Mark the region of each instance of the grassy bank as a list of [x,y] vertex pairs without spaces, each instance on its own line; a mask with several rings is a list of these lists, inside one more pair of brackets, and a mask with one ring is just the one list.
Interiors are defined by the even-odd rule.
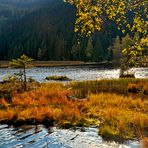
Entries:
[[[14,87],[19,84],[0,84],[0,89],[1,91],[8,87],[12,89],[8,92],[11,94],[8,98],[5,91],[1,94],[0,105],[0,122],[3,123],[19,125],[20,124],[37,124],[41,123],[49,126],[53,124],[62,127],[67,128],[75,126],[86,126],[95,125],[99,126],[99,134],[106,139],[110,140],[114,140],[121,141],[127,139],[134,139],[132,138],[140,139],[148,136],[148,93],[146,93],[148,90],[148,79],[118,79],[116,80],[86,81],[84,82],[70,82],[69,84],[65,85],[61,83],[44,83],[40,84],[36,83],[28,84],[29,88],[27,92],[21,92],[18,88],[20,86]],[[13,89],[11,86],[9,85],[13,85]]]
[[[99,66],[106,65],[111,65],[112,67],[112,64],[108,62],[99,62],[101,63],[97,62],[91,62],[75,61],[35,61],[31,62],[31,65],[34,67],[54,67],[58,66],[56,67],[61,66],[78,66],[93,65],[99,65],[97,66],[101,65]],[[9,61],[0,61],[0,68],[7,68],[11,65],[9,65]]]

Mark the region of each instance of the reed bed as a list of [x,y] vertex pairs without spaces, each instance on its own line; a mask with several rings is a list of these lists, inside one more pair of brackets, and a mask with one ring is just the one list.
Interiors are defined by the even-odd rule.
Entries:
[[92,93],[96,93],[105,92],[115,93],[127,95],[129,93],[129,89],[132,91],[130,92],[134,92],[134,88],[130,88],[130,86],[131,84],[136,86],[139,87],[143,86],[143,91],[147,92],[148,90],[148,79],[134,79],[130,78],[124,79],[126,78],[122,78],[120,79],[110,79],[106,80],[106,79],[103,80],[89,81],[73,82],[69,83],[69,85],[72,89],[73,91],[73,95],[78,97],[79,98],[84,98],[88,95]]
[[[28,91],[22,92],[13,91],[12,96],[10,101],[3,96],[0,100],[0,123],[5,123],[18,125],[21,124],[37,124],[41,123],[49,126],[54,124],[61,127],[67,128],[75,126],[86,126],[95,125],[99,127],[99,134],[103,137],[108,140],[114,140],[121,141],[127,139],[132,139],[136,138],[141,139],[148,136],[148,97],[147,93],[143,99],[143,95],[136,96],[137,93],[143,94],[147,90],[148,86],[148,79],[122,79],[116,80],[85,81],[87,82],[72,82],[67,84],[59,83],[45,83],[39,84],[33,89],[29,89]],[[134,97],[129,95],[124,95],[129,93],[129,89],[133,93]]]
[[105,93],[102,93],[98,94],[92,94],[88,96],[88,101],[86,105],[87,109],[87,113],[88,117],[92,117],[95,118],[100,121],[100,135],[108,139],[112,139],[111,138],[120,140],[121,139],[139,138],[142,136],[146,136],[148,133],[147,134],[148,128],[148,100],[143,100],[143,102],[140,98],[134,99],[130,97],[127,97],[115,94]]

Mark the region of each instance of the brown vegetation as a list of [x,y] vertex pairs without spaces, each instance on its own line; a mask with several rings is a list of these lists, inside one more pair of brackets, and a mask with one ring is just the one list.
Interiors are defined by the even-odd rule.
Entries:
[[[73,95],[78,97],[79,98],[83,98],[87,97],[87,95],[94,93],[107,92],[120,94],[125,95],[129,95],[130,92],[134,92],[135,91],[135,88],[131,87],[131,85],[136,87],[141,88],[141,84],[142,85],[143,91],[138,92],[140,91],[135,92],[136,93],[140,93],[141,97],[144,92],[147,92],[148,88],[148,79],[139,79],[123,78],[121,79],[111,79],[105,80],[88,81],[76,82],[72,82],[68,85],[72,88],[73,92]],[[137,94],[133,94],[135,95]]]
[[[111,139],[119,141],[126,139],[129,139],[146,137],[148,134],[148,96],[146,93],[143,97],[143,93],[148,87],[148,80],[141,79],[121,79],[117,80],[105,80],[97,81],[77,82],[73,82],[66,85],[59,83],[48,83],[38,84],[35,88],[35,82],[34,85],[34,89],[30,87],[30,90],[24,92],[14,91],[12,90],[11,100],[6,99],[1,96],[0,103],[0,123],[17,124],[36,124],[40,123],[45,124],[49,126],[55,124],[61,127],[68,128],[72,126],[86,126],[95,125],[99,126],[99,134],[106,139]],[[4,88],[10,87],[10,84],[1,84],[0,88]],[[128,90],[135,90],[131,92],[134,93],[134,97],[128,93]],[[82,97],[86,99],[80,99],[81,101],[77,100]],[[139,92],[140,89],[145,90]],[[141,95],[136,96],[137,93]],[[15,86],[13,83],[14,90]],[[125,96],[125,92],[127,93]]]

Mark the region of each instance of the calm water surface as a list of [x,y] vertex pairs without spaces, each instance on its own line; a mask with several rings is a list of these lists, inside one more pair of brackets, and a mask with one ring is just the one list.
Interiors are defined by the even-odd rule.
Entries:
[[[79,80],[77,81],[84,80],[93,80],[107,78],[118,78],[119,76],[119,69],[111,69],[92,67],[85,67],[87,66],[82,67],[78,66],[80,67],[72,66],[74,67],[52,67],[36,68],[28,69],[27,72],[27,76],[30,77],[31,77],[38,81],[43,82],[45,81],[45,77],[47,76],[58,75],[66,76],[73,80]],[[11,75],[14,73],[19,72],[19,70],[13,69],[8,69],[10,68],[4,69],[0,68],[0,81],[2,81],[6,76]],[[148,68],[136,68],[138,69],[134,69],[136,77],[139,78],[148,78]]]

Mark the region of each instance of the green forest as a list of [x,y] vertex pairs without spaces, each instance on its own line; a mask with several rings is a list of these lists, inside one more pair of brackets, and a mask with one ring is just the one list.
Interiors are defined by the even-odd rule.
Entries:
[[[96,62],[107,61],[114,61],[119,62],[121,57],[121,51],[125,48],[132,45],[132,41],[133,42],[141,36],[137,32],[132,33],[129,30],[129,34],[124,34],[121,29],[119,31],[118,26],[115,22],[108,19],[103,23],[103,27],[100,31],[96,31],[89,37],[80,35],[74,32],[75,27],[76,15],[76,8],[72,5],[65,3],[61,0],[34,0],[30,1],[8,0],[0,0],[0,60],[9,60],[20,57],[21,55],[25,54],[32,58],[36,60],[66,60],[71,60],[92,61]],[[129,13],[127,17],[130,19],[133,15]],[[128,28],[125,32],[128,33]],[[144,54],[147,55],[147,53]]]
[[31,57],[36,60],[74,60],[93,61],[97,61],[112,60],[117,57],[114,52],[113,45],[117,36],[121,39],[123,35],[116,27],[115,23],[108,21],[104,23],[104,27],[102,31],[98,32],[96,31],[90,38],[86,37],[78,36],[78,34],[74,33],[75,13],[75,7],[65,3],[61,0],[44,0],[44,3],[39,0],[35,3],[23,5],[22,6],[19,2],[19,6],[14,0],[14,5],[9,3],[9,5],[1,0],[0,3],[0,60],[10,60],[19,57],[23,54],[25,54]]

